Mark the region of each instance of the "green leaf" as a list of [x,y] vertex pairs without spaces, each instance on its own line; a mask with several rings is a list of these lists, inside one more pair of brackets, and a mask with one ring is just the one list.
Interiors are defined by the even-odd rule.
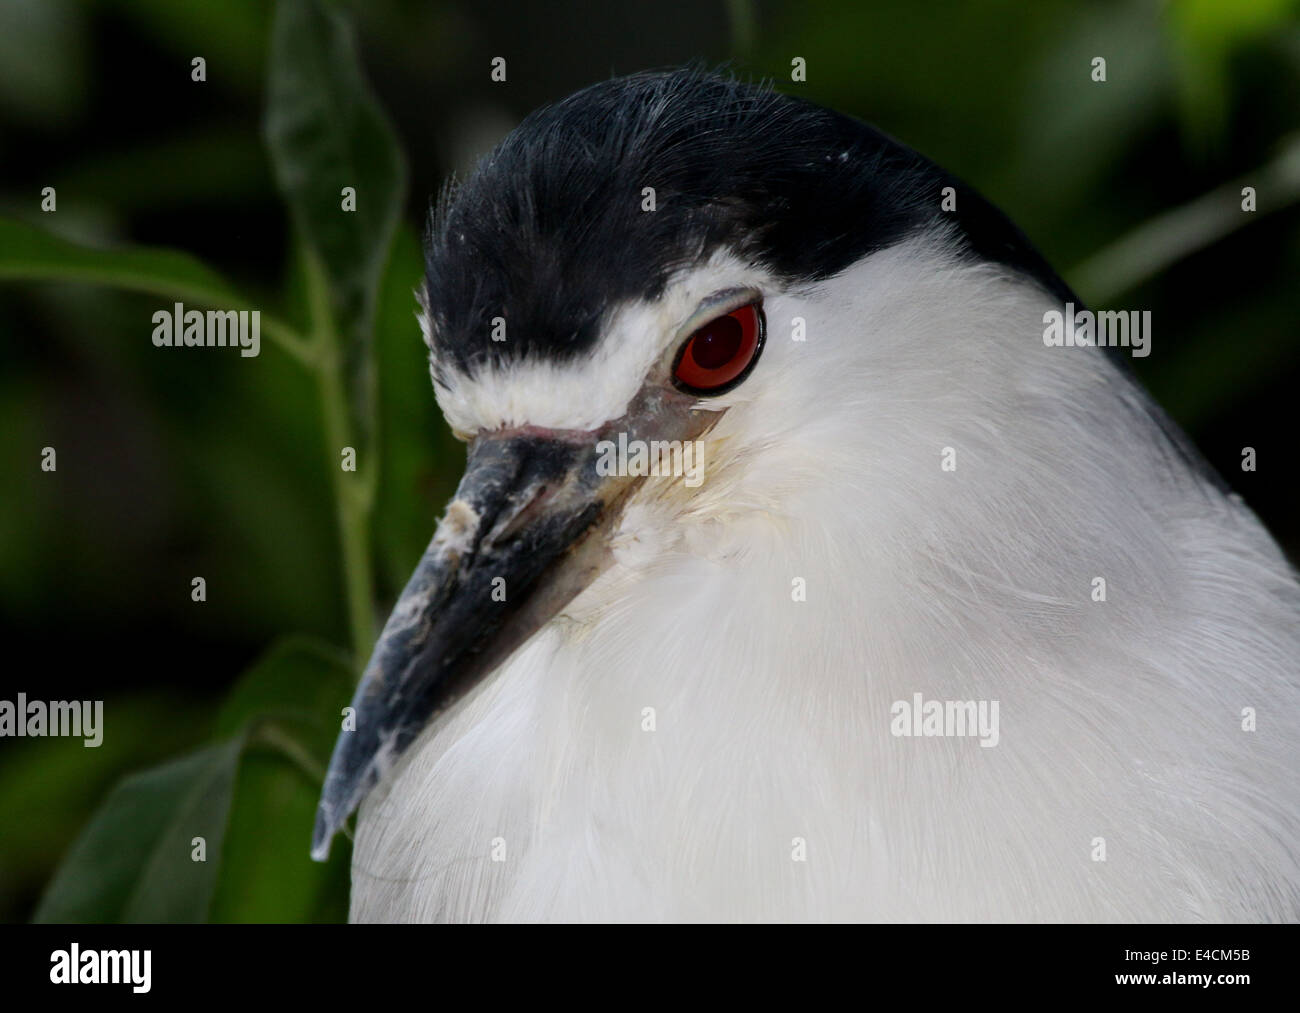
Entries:
[[298,923],[322,920],[346,921],[350,875],[350,847],[334,847],[328,863],[314,862],[308,853],[321,783],[289,762],[277,748],[250,745],[240,765],[210,918],[214,922],[257,923],[261,922]]
[[[22,222],[0,218],[0,280],[90,282],[228,309],[253,309],[248,300],[237,294],[216,272],[188,254],[171,250],[137,249],[102,250],[77,244]],[[261,330],[266,337],[303,362],[309,362],[312,356],[305,343],[290,327],[262,312]]]
[[[346,653],[309,638],[293,637],[276,644],[244,674],[217,715],[213,732],[219,744],[122,781],[111,793],[66,856],[34,917],[41,922],[93,922],[300,921],[346,917],[349,856],[345,847],[325,867],[309,859],[309,843],[321,779],[355,681]],[[191,862],[191,840],[198,835],[206,840],[206,862]]]
[[349,703],[356,680],[348,654],[329,645],[304,637],[291,637],[277,643],[250,668],[234,687],[217,717],[215,734],[218,738],[254,733],[261,723],[272,722],[306,751],[300,759],[319,765],[321,777],[341,725],[341,708]]
[[47,885],[61,859],[87,824],[88,817],[126,773],[152,767],[193,747],[211,727],[211,714],[183,694],[146,692],[112,696],[104,705],[109,725],[99,747],[85,748],[80,740],[54,737],[4,740],[4,762],[0,764],[0,813],[4,813],[3,856],[0,860],[0,921],[27,920],[39,896],[27,896],[32,884]]
[[310,860],[309,844],[324,771],[341,723],[341,709],[349,703],[355,678],[347,653],[309,638],[293,637],[274,645],[240,680],[217,716],[216,735],[244,735],[248,744],[239,771],[211,917],[220,922],[293,922],[346,919],[350,858],[345,847],[325,865]]
[[[377,290],[404,198],[407,170],[393,130],[364,78],[347,24],[342,17],[315,0],[279,0],[272,28],[265,135],[277,181],[288,203],[296,232],[319,265],[334,321],[343,340],[343,368],[350,381],[349,413],[358,450],[368,446],[373,432],[374,372],[369,351]],[[343,189],[355,190],[355,210],[344,210]]]
[[[66,857],[37,910],[34,921],[47,923],[200,922],[207,918],[220,860],[235,773],[244,742],[238,737],[126,779],[108,796]],[[206,840],[206,862],[192,861],[192,841],[196,836]]]

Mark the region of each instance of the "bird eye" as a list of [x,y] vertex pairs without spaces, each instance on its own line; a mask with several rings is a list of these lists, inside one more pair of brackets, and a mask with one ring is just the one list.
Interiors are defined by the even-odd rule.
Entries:
[[716,318],[693,332],[681,348],[673,372],[677,386],[691,393],[715,395],[733,387],[745,377],[757,358],[763,344],[765,321],[760,304],[753,302]]

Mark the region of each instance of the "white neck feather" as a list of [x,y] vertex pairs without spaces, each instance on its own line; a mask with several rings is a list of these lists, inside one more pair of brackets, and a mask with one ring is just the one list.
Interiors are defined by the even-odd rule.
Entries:
[[[1139,395],[1096,349],[1047,348],[1041,339],[1047,294],[988,265],[958,265],[942,240],[928,236],[874,256],[819,287],[768,296],[769,346],[707,442],[706,479],[699,489],[653,479],[625,515],[613,568],[449,717],[427,732],[364,808],[354,858],[355,919],[1249,920],[1295,918],[1300,910],[1300,784],[1295,775],[1300,728],[1300,591],[1270,538],[1246,508],[1214,491],[1170,454]],[[891,707],[920,693],[925,700],[998,701],[999,740],[891,735]],[[793,317],[805,319],[806,342],[789,340]],[[1257,709],[1258,731],[1242,731],[1244,707]],[[955,450],[956,470],[942,470],[944,447]]]

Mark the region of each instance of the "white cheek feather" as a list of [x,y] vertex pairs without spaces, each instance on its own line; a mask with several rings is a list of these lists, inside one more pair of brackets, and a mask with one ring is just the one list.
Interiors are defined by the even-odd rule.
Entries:
[[[700,489],[648,483],[624,516],[612,568],[447,718],[425,732],[363,808],[354,854],[354,919],[717,919],[1254,921],[1295,919],[1300,911],[1300,592],[1289,568],[1255,517],[1172,456],[1139,397],[1096,349],[1046,348],[1041,338],[1048,295],[990,266],[956,263],[942,237],[928,236],[870,257],[832,281],[767,299],[768,343],[757,370],[726,398]],[[611,390],[556,372],[524,392],[500,376],[443,408],[458,427],[515,419],[579,428],[617,414],[633,377],[632,352],[602,351],[629,357]],[[891,708],[919,693],[929,700],[998,701],[1001,733],[992,749],[971,738],[891,735]],[[1257,731],[1243,730],[1243,707],[1258,711]],[[793,317],[805,320],[806,341],[791,341]],[[1106,600],[1093,600],[1094,579],[1106,580]],[[940,467],[947,447],[955,453],[955,471]]]

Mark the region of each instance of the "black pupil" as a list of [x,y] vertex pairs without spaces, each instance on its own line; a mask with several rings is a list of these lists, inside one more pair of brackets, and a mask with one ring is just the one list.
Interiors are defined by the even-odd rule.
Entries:
[[708,370],[717,369],[725,365],[735,356],[741,345],[743,337],[743,326],[734,316],[724,316],[707,325],[697,333],[691,344],[691,353],[696,363],[702,368]]

